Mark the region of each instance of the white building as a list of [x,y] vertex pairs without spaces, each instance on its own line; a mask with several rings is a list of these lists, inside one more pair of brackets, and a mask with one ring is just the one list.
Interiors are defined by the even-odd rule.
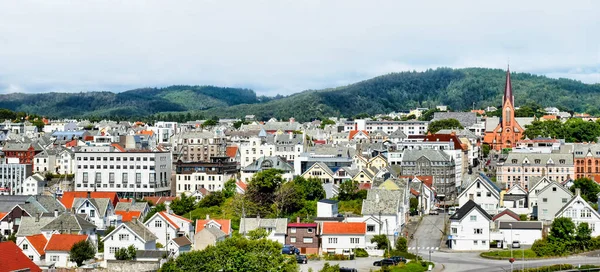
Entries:
[[45,248],[46,257],[46,261],[55,263],[55,267],[63,268],[68,267],[76,267],[76,263],[70,261],[70,251],[73,245],[79,242],[84,241],[89,241],[89,237],[87,235],[71,234],[52,234],[49,239],[47,244]]
[[36,234],[38,235],[27,236],[20,240],[17,245],[21,248],[24,254],[30,259],[35,262],[39,262],[45,259],[45,252],[44,248],[45,248],[48,241],[46,237],[42,234]]
[[480,177],[477,177],[474,181],[469,184],[461,193],[458,197],[458,201],[459,207],[463,207],[467,203],[470,201],[473,201],[480,206],[489,214],[496,214],[498,211],[500,200],[500,192],[498,188],[487,180]]
[[148,150],[129,150],[125,149],[118,144],[113,144],[112,146],[90,147],[83,147],[75,152],[75,158],[77,171],[75,175],[75,191],[84,191],[117,192],[120,197],[136,195],[149,196],[170,195],[171,185],[171,179],[172,157],[169,151],[158,150],[154,151]]
[[518,241],[522,245],[531,245],[537,240],[542,239],[543,222],[537,221],[517,221],[513,222],[498,222],[498,229],[504,238],[504,247],[510,247],[513,241]]
[[570,218],[574,222],[576,226],[582,223],[587,223],[591,231],[592,231],[591,236],[594,237],[600,235],[600,216],[597,211],[590,206],[580,195],[580,189],[576,189],[576,195],[567,203],[563,207],[563,208],[556,213],[556,218],[561,217],[566,217]]
[[344,123],[344,131],[360,130],[364,130],[370,133],[379,130],[383,131],[388,134],[392,133],[399,129],[406,135],[422,135],[427,133],[428,125],[429,122],[425,121],[418,121],[414,120],[408,121],[376,121],[359,119],[352,121],[348,121]]
[[109,198],[75,198],[72,207],[77,213],[82,214],[88,214],[90,221],[96,225],[98,229],[103,230],[110,226],[110,218],[115,215],[115,211],[111,201]]
[[32,173],[32,164],[24,164],[18,163],[19,159],[17,158],[7,158],[5,164],[5,160],[0,160],[0,190],[0,195],[8,194],[15,195],[20,195],[24,194],[23,185],[27,177],[29,177]]
[[25,195],[37,195],[42,194],[46,184],[45,177],[38,173],[35,174],[30,176],[25,179],[25,181],[23,185],[22,194]]
[[115,260],[115,252],[121,248],[126,248],[132,245],[139,250],[156,250],[156,243],[157,237],[144,226],[143,224],[136,220],[131,220],[133,221],[122,223],[110,233],[105,236],[102,240],[104,243],[104,260]]
[[191,220],[177,215],[164,212],[158,212],[144,223],[145,227],[153,233],[157,238],[157,242],[163,244],[161,245],[166,246],[169,241],[178,237],[185,236],[192,241],[194,234],[194,224]]
[[322,199],[317,202],[317,217],[334,217],[338,215],[338,201],[329,199]]
[[342,254],[349,255],[357,248],[365,248],[366,246],[367,223],[363,222],[323,222],[321,230],[321,252],[325,253]]
[[449,240],[450,244],[449,248],[453,250],[489,250],[491,216],[483,209],[473,201],[469,200],[450,217],[450,235]]
[[258,217],[260,218],[242,218],[240,222],[240,226],[239,231],[241,235],[247,236],[249,232],[256,229],[261,228],[265,229],[269,234],[267,237],[267,239],[277,242],[281,244],[285,244],[285,238],[287,234],[287,226],[288,218],[279,218],[267,219]]

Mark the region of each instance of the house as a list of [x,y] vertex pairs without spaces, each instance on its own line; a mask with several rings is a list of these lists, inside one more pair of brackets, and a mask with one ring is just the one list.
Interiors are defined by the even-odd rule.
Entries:
[[55,218],[49,223],[44,226],[40,229],[41,233],[45,235],[48,239],[53,233],[58,233],[78,235],[86,235],[95,246],[97,243],[96,226],[92,222],[88,221],[88,217],[78,214],[64,213],[59,216]]
[[342,254],[349,255],[357,248],[365,248],[366,239],[367,225],[365,222],[323,222],[321,230],[321,249],[322,253],[333,254]]
[[46,245],[45,249],[46,257],[46,261],[54,262],[56,267],[72,267],[77,265],[69,260],[69,253],[72,247],[77,243],[83,241],[88,241],[89,237],[88,235],[70,234],[52,234]]
[[177,257],[182,253],[183,253],[191,251],[192,246],[192,242],[185,236],[181,236],[174,239],[170,240],[166,246],[166,248],[170,255],[171,256],[175,258]]
[[46,182],[45,177],[38,173],[36,173],[26,178],[23,184],[23,192],[22,190],[23,195],[37,195],[42,194],[43,191],[46,184]]
[[245,193],[247,188],[247,184],[242,181],[236,181],[236,193],[240,194],[244,194]]
[[231,237],[233,231],[231,227],[231,219],[211,219],[207,214],[206,219],[202,220],[197,220],[195,229],[196,233],[194,236],[194,250],[201,250],[205,248],[209,245],[215,245],[217,241],[221,241],[228,237]]
[[73,204],[72,209],[80,214],[84,214],[88,215],[92,223],[94,223],[99,230],[103,230],[110,226],[110,217],[115,215],[114,209],[110,199],[106,198],[75,198]]
[[170,214],[166,212],[158,212],[145,222],[144,224],[151,232],[155,234],[157,238],[157,242],[165,245],[172,239],[182,236],[193,237],[194,233],[194,226],[192,221],[188,219],[174,214]]
[[305,171],[302,175],[305,179],[314,178],[318,179],[319,180],[323,183],[330,183],[334,181],[334,174],[333,172],[325,163],[321,162],[316,162]]
[[436,193],[433,187],[433,177],[429,176],[422,177],[416,177],[411,180],[409,184],[409,188],[411,189],[411,193],[417,197],[419,210],[423,214],[429,214],[430,210],[434,207],[436,200]]
[[516,212],[520,214],[528,214],[529,210],[528,206],[527,191],[522,188],[520,184],[516,184],[510,188],[503,194],[501,194],[500,207],[503,208],[509,208]]
[[587,223],[591,231],[592,231],[591,236],[594,237],[600,235],[600,216],[596,210],[589,205],[581,196],[579,187],[576,191],[575,196],[568,202],[556,213],[555,218],[562,217],[566,217],[570,218],[574,222],[576,226],[582,223]]
[[367,198],[363,200],[361,213],[363,217],[351,217],[346,219],[350,222],[362,222],[366,224],[366,234],[370,235],[383,234],[387,236],[393,248],[395,241],[394,235],[402,232],[406,222],[406,217],[409,208],[408,201],[404,190],[394,190],[392,191],[378,188],[369,190],[367,194]]
[[333,217],[338,215],[338,201],[336,200],[326,199],[322,199],[317,202],[317,217],[321,218],[322,217]]
[[102,240],[104,243],[104,260],[115,260],[114,253],[121,248],[126,248],[132,245],[139,250],[156,250],[157,237],[148,229],[142,224],[136,220],[125,222],[116,227],[113,231],[106,235]]
[[519,241],[520,244],[525,245],[531,245],[537,240],[542,239],[543,222],[537,221],[515,221],[513,222],[498,222],[498,229],[504,238],[504,247],[508,247],[508,245],[512,245],[512,241]]
[[[129,222],[135,219],[136,220],[140,220],[144,218],[141,218],[141,212],[139,211],[125,211],[119,210],[121,211],[115,211],[115,215],[121,216],[121,222]],[[112,221],[111,224],[112,226]]]
[[287,231],[287,226],[288,218],[282,218],[266,219],[258,217],[259,218],[242,218],[240,222],[240,226],[239,230],[241,235],[247,236],[249,232],[256,229],[261,228],[265,229],[269,234],[266,238],[277,242],[281,244],[285,244]]
[[489,250],[490,232],[490,225],[492,217],[482,207],[472,200],[468,200],[449,218],[450,222],[450,235],[448,240],[450,249],[455,250]]
[[20,271],[39,272],[43,271],[35,263],[24,254],[16,244],[10,241],[0,242],[0,259],[3,261],[0,261],[0,271]]
[[38,235],[27,236],[17,244],[22,250],[25,255],[31,260],[35,262],[39,262],[45,259],[45,248],[48,240],[45,236],[41,234],[36,234]]
[[500,201],[500,189],[495,185],[488,179],[483,177],[480,174],[476,179],[466,186],[464,190],[460,193],[458,197],[458,201],[459,207],[461,207],[470,201],[473,201],[483,208],[487,214],[496,214],[497,212]]
[[492,217],[492,221],[495,223],[496,222],[520,221],[520,215],[514,212],[509,209],[506,209]]
[[140,213],[140,214],[138,218],[142,218],[146,216],[150,210],[150,206],[149,206],[148,202],[124,202],[122,199],[121,201],[117,203],[115,207],[115,211],[123,211],[127,212],[128,211],[130,212],[135,211]]
[[573,194],[566,188],[561,185],[557,181],[553,181],[538,192],[537,196],[538,198],[537,209],[533,209],[537,211],[537,213],[533,215],[538,219],[536,220],[550,222],[554,220],[556,214],[560,210],[573,198]]
[[298,217],[296,223],[287,223],[287,231],[286,244],[292,245],[300,250],[301,254],[319,254],[319,248],[318,223],[301,223]]
[[112,205],[115,207],[119,201],[119,199],[116,192],[86,192],[68,191],[64,192],[60,200],[64,207],[69,210],[71,209],[75,198],[106,198],[110,199]]
[[534,177],[530,178],[528,188],[528,197],[530,213],[533,214],[535,213],[537,217],[537,208],[538,202],[538,198],[537,196],[539,192],[549,184],[552,182],[549,178],[544,176],[545,177]]

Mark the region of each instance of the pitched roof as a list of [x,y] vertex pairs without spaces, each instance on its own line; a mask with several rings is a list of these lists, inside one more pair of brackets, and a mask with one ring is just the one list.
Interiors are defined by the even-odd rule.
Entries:
[[240,230],[243,230],[239,233],[245,234],[250,231],[259,228],[272,228],[275,234],[287,234],[287,225],[288,219],[286,218],[242,218],[240,222]]
[[322,235],[333,234],[366,234],[366,222],[323,222],[322,227]]
[[34,248],[40,255],[40,256],[45,255],[45,251],[44,249],[48,241],[43,234],[38,234],[34,235],[25,237]]
[[131,222],[125,222],[121,224],[132,230],[136,235],[137,235],[145,241],[149,241],[156,240],[157,238],[152,232],[145,227],[142,223],[134,221],[129,221]]
[[152,202],[153,205],[157,205],[160,204],[167,202],[171,202],[177,197],[144,197],[144,200]]
[[71,230],[82,230],[95,229],[96,227],[94,224],[88,221],[82,216],[78,214],[64,213],[59,216],[41,228],[43,230],[59,230],[59,231],[63,230],[67,231]]
[[[62,198],[60,199],[61,203],[68,209],[71,209],[72,206],[75,198],[87,198],[87,196],[88,192],[68,191],[69,192],[64,192]],[[90,192],[90,197],[93,198],[106,198],[110,199],[114,207],[118,202],[118,197],[116,193],[117,192]]]
[[230,234],[231,230],[231,220],[229,219],[205,219],[203,220],[196,220],[196,224],[195,229],[196,233],[197,233],[203,229],[204,229],[207,224],[212,221],[217,223],[217,224],[221,225],[221,229],[226,235]]
[[134,202],[136,203],[130,202],[119,202],[115,207],[115,211],[140,211],[140,212],[144,211],[148,207],[148,203],[146,202]]
[[509,209],[505,209],[505,210],[497,214],[493,217],[492,216],[492,221],[495,221],[504,215],[507,215],[513,218],[518,221],[520,221],[520,216],[514,212]]
[[466,203],[455,212],[449,219],[452,220],[462,220],[471,210],[476,209],[485,217],[489,220],[491,220],[491,216],[482,208],[472,200],[470,200]]
[[122,217],[122,222],[128,222],[133,220],[133,217],[140,218],[141,214],[141,211],[126,211],[118,210],[120,211],[115,211],[115,214],[123,216]]
[[376,188],[369,190],[367,194],[367,198],[363,200],[361,212],[363,215],[382,214],[389,215],[393,215],[397,214],[400,210],[400,201],[404,196],[404,190],[388,190]]
[[190,245],[192,244],[190,240],[185,236],[180,236],[180,237],[173,239],[173,242],[177,244],[177,245],[181,247],[183,246]]
[[53,234],[49,240],[45,248],[45,251],[70,251],[73,245],[81,241],[85,241],[88,237],[87,235],[67,234]]
[[353,139],[356,135],[357,134],[360,132],[364,133],[368,138],[369,134],[366,130],[353,130],[349,132],[349,136],[348,139]]
[[467,147],[463,147],[462,143],[458,137],[453,133],[450,134],[429,134],[425,136],[424,141],[425,142],[438,142],[436,141],[445,142],[452,142],[455,150],[463,150]]
[[464,127],[468,127],[472,126],[477,123],[477,117],[476,113],[472,112],[435,112],[432,121],[437,121],[447,119],[454,119],[458,120],[460,124]]
[[226,148],[226,155],[231,158],[234,158],[236,156],[238,149],[238,147],[236,146],[229,146],[227,147]]
[[7,212],[0,212],[0,219],[1,221],[4,217],[5,216],[9,213]]
[[317,223],[288,223],[287,225],[288,229],[290,227],[301,227],[299,228],[305,227],[309,228],[310,227],[317,227]]
[[6,242],[0,242],[0,260],[0,271],[20,271],[41,272],[42,270],[25,255],[22,251],[16,244],[11,241]]
[[43,227],[54,220],[54,217],[40,217],[36,223],[36,216],[32,217],[21,217],[21,221],[16,235],[18,237],[22,237],[40,234]]

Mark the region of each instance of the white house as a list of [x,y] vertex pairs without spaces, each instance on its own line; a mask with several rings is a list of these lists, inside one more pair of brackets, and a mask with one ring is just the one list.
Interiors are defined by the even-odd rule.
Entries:
[[71,234],[53,234],[50,238],[45,248],[46,260],[50,262],[54,262],[56,267],[73,267],[77,265],[73,262],[70,262],[69,253],[73,245],[79,242],[84,241],[89,241],[88,235]]
[[549,222],[553,221],[558,211],[562,209],[573,197],[573,195],[570,190],[564,187],[556,181],[552,181],[551,183],[538,192],[538,198],[537,209],[533,210],[537,212],[533,215],[540,221],[545,221]]
[[45,252],[44,248],[45,248],[48,241],[43,234],[36,234],[38,235],[27,236],[18,243],[19,248],[21,248],[24,254],[30,259],[35,262],[39,262],[45,259]]
[[132,245],[139,250],[155,250],[157,237],[141,223],[134,219],[133,221],[122,223],[111,232],[105,236],[102,240],[104,243],[104,260],[115,260],[115,252],[121,248],[126,248]]
[[520,244],[527,245],[532,245],[536,239],[537,240],[542,239],[543,222],[537,221],[516,221],[512,222],[498,222],[498,229],[504,238],[504,247],[508,247],[508,245],[512,245],[512,241],[519,241]]
[[453,250],[489,250],[491,216],[482,208],[472,200],[469,200],[450,217],[450,228],[449,247]]
[[159,212],[154,215],[144,224],[157,238],[157,242],[165,246],[172,239],[182,236],[186,236],[191,240],[194,234],[194,223],[190,220],[180,216],[174,214],[170,214],[166,212]]
[[529,212],[527,196],[528,195],[526,190],[522,188],[520,184],[516,184],[508,189],[505,193],[501,195],[501,200],[500,205],[501,209],[509,208],[514,212],[521,214],[528,214]]
[[77,213],[82,214],[88,214],[90,221],[96,225],[98,229],[103,230],[110,225],[109,218],[115,214],[111,199],[107,198],[75,198],[72,207]]
[[348,255],[356,248],[365,248],[367,227],[367,223],[363,222],[323,222],[321,230],[321,249],[322,253],[346,254]]
[[540,178],[536,177],[531,178],[530,177],[528,189],[529,187],[528,194],[529,208],[530,212],[528,213],[533,213],[534,211],[534,207],[536,207],[538,203],[538,193],[549,184],[552,182],[548,177],[544,176]]
[[191,251],[192,246],[192,242],[186,236],[183,236],[170,240],[166,246],[166,248],[170,255],[171,256],[175,258],[177,257],[182,253],[188,252]]
[[45,178],[45,177],[38,173],[36,173],[26,178],[23,184],[23,195],[38,195],[42,194],[43,191],[46,183]]
[[287,234],[287,226],[288,218],[276,218],[272,219],[256,218],[242,218],[240,222],[240,226],[239,231],[242,235],[246,236],[249,232],[256,229],[261,228],[265,229],[269,234],[266,238],[277,242],[281,244],[285,244],[285,238]]
[[579,189],[576,189],[576,195],[569,202],[564,205],[562,209],[557,212],[555,218],[562,217],[569,217],[577,226],[581,223],[587,223],[592,232],[591,235],[593,237],[600,235],[600,216],[596,210],[594,209],[581,197]]
[[322,199],[317,202],[317,217],[332,217],[337,216],[338,212],[338,201],[329,199]]
[[470,201],[473,201],[480,206],[485,210],[487,214],[496,214],[497,212],[500,200],[500,192],[498,188],[485,179],[478,177],[472,182],[459,194],[458,199],[459,207],[461,207]]

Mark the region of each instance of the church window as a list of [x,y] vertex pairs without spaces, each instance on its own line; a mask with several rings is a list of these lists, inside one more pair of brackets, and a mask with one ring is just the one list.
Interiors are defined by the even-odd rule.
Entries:
[[506,124],[509,124],[511,121],[511,112],[510,108],[507,107],[505,110],[505,120]]

